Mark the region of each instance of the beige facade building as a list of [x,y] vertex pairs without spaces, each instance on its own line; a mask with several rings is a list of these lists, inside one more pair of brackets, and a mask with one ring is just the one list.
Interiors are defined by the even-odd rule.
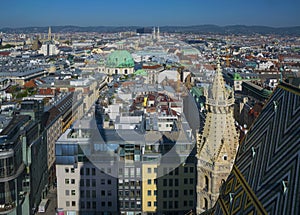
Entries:
[[197,214],[198,214],[213,206],[218,198],[220,185],[226,179],[232,168],[238,145],[238,134],[236,130],[233,115],[233,107],[234,101],[233,94],[226,89],[220,66],[219,64],[212,84],[208,92],[208,96],[206,104],[208,112],[206,116],[206,121],[202,132],[197,136],[197,169],[198,173],[197,184]]

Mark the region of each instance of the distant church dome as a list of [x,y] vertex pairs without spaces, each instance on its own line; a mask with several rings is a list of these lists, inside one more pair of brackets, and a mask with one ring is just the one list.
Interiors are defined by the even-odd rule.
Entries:
[[106,67],[111,68],[130,68],[134,67],[134,61],[131,55],[128,51],[122,50],[117,50],[113,52],[108,56],[108,57],[106,61]]

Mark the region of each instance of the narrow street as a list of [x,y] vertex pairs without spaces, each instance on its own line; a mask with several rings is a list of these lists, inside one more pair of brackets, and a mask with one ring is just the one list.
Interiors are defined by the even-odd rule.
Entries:
[[43,213],[39,212],[36,214],[41,215],[54,215],[56,214],[57,202],[57,191],[56,189],[58,188],[54,187],[56,188],[51,188],[47,196],[48,200],[49,198],[49,203],[47,209],[46,208],[46,212]]

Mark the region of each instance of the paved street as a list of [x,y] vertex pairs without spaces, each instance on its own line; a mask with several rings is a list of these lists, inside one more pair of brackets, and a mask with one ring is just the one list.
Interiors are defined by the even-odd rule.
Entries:
[[52,187],[47,196],[47,197],[49,200],[49,204],[47,208],[45,213],[36,213],[39,215],[54,215],[56,214],[57,202],[57,195],[56,188],[52,189]]

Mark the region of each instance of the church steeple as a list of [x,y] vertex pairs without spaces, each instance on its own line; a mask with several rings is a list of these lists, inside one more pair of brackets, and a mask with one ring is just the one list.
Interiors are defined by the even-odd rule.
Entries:
[[206,106],[207,112],[205,124],[202,133],[197,136],[197,157],[198,161],[197,168],[198,173],[197,188],[197,212],[202,212],[204,207],[212,207],[217,199],[219,191],[219,189],[222,179],[226,179],[228,174],[229,174],[234,161],[238,144],[238,133],[236,132],[233,114],[233,109],[234,99],[231,94],[226,88],[219,62],[218,63],[213,82],[209,88]]
[[48,33],[48,41],[52,40],[52,36],[51,33],[52,35],[51,30],[51,26],[49,26]]

